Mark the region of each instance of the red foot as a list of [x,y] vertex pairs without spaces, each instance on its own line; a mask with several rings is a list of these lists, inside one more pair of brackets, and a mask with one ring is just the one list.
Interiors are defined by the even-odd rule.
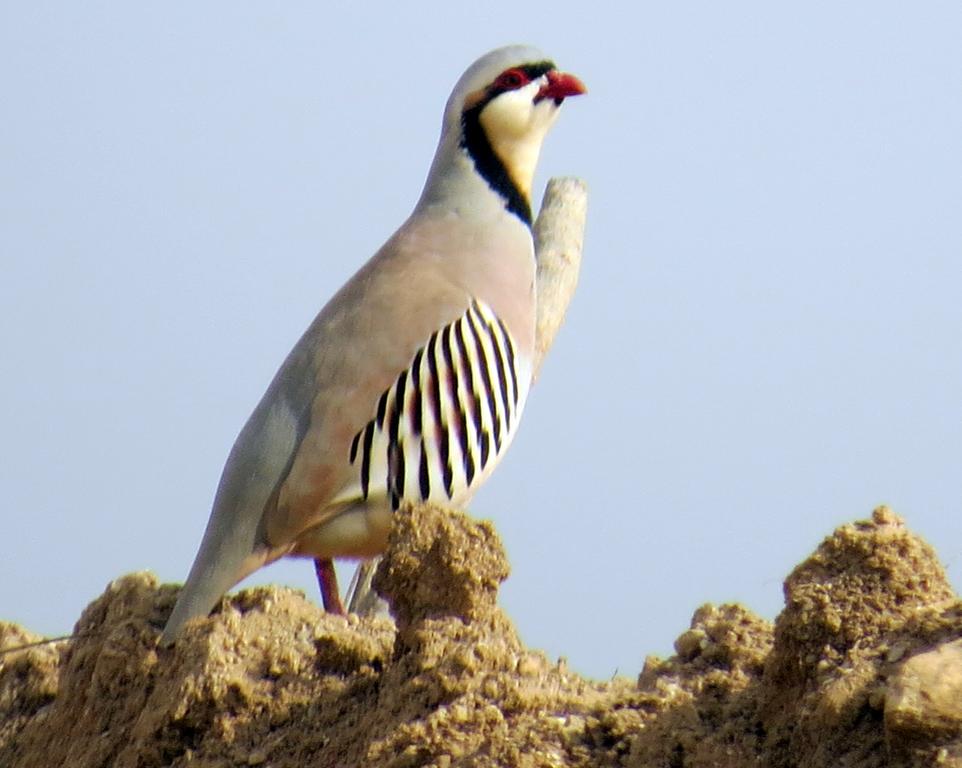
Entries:
[[346,615],[346,611],[341,600],[333,560],[329,558],[319,559],[314,560],[315,568],[324,607],[327,612],[338,615]]

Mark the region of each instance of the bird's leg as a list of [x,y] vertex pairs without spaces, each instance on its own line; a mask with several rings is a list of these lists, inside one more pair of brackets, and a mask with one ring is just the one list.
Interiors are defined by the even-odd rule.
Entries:
[[336,574],[332,558],[316,558],[314,562],[323,604],[326,612],[338,615],[347,615],[340,597]]

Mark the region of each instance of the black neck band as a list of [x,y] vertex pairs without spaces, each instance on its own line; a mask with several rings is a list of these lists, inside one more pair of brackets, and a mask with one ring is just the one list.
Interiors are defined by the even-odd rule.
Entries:
[[530,203],[527,197],[519,188],[508,172],[502,160],[496,154],[480,122],[480,113],[489,101],[485,100],[464,112],[462,116],[462,135],[460,143],[471,158],[477,171],[485,180],[494,192],[503,198],[507,210],[515,215],[528,227],[532,227],[532,215]]

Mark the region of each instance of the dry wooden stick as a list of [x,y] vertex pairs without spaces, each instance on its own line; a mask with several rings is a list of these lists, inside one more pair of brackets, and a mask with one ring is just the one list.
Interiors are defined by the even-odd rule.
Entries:
[[537,379],[545,357],[562,324],[579,279],[587,211],[587,185],[583,180],[575,178],[554,178],[549,181],[534,228],[534,236],[537,265],[537,310],[534,378]]

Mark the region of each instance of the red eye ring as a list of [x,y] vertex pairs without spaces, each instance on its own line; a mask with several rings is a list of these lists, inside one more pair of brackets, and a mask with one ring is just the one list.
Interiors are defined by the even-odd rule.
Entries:
[[497,77],[493,84],[495,90],[502,91],[515,90],[529,83],[530,79],[523,70],[517,68],[513,68],[505,71]]

